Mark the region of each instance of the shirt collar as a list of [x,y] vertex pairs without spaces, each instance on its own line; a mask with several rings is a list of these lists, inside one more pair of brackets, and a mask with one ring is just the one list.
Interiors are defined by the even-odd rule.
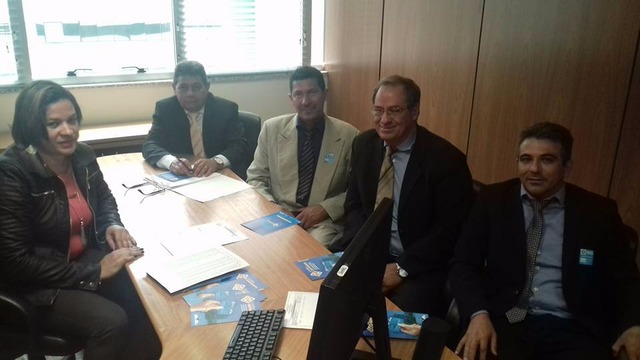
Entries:
[[[565,198],[566,187],[564,184],[556,193],[552,195],[544,200],[556,198],[558,205],[563,206],[564,206]],[[529,194],[526,190],[522,184],[521,183],[520,190],[520,194],[523,199],[528,198],[529,198],[533,199],[534,197]]]
[[[315,123],[313,127],[316,131],[316,132],[324,130],[325,124],[325,118],[323,115],[322,121],[319,121]],[[298,116],[296,114],[296,129],[299,130],[304,130],[306,129],[305,125],[301,122]]]
[[[396,152],[410,152],[413,147],[414,146],[417,134],[417,131],[414,131],[396,148]],[[387,143],[385,140],[384,145],[385,147],[389,145]]]

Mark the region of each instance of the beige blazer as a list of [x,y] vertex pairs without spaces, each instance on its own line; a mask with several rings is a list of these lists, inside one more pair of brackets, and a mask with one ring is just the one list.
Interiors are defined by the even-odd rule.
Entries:
[[[247,182],[266,198],[277,203],[291,211],[296,211],[301,208],[296,202],[296,194],[298,182],[298,163],[297,159],[298,139],[296,127],[297,119],[297,114],[288,114],[269,119],[263,124],[259,137],[254,159],[247,172]],[[351,154],[351,147],[353,139],[358,133],[357,129],[345,122],[325,115],[325,128],[313,183],[309,200],[309,205],[321,204],[333,221],[340,220],[344,213],[344,202],[346,194]]]

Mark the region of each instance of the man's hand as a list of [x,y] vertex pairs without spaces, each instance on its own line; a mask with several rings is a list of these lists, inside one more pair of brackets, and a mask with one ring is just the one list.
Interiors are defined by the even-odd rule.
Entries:
[[390,263],[386,265],[386,266],[382,284],[382,292],[385,294],[392,290],[402,283],[403,278],[399,276],[397,267],[395,263]]
[[[472,318],[465,334],[458,344],[455,353],[463,357],[464,360],[475,360],[477,354],[480,360],[485,360],[487,357],[487,352],[489,345],[492,354],[497,356],[497,335],[488,314],[478,314]],[[463,354],[460,353],[464,350]]]
[[206,177],[217,171],[219,167],[218,163],[212,159],[197,159],[193,164],[192,175],[198,177]]
[[170,166],[169,170],[173,173],[177,175],[184,176],[191,176],[192,174],[192,170],[193,166],[188,160],[184,158],[180,158],[173,161]]
[[119,271],[120,271],[125,264],[134,260],[144,255],[144,251],[142,248],[134,247],[128,248],[120,248],[106,255],[100,262],[101,268],[100,279],[107,279],[115,275]]
[[110,225],[106,230],[105,234],[106,240],[111,250],[123,248],[135,247],[137,244],[135,240],[124,227],[116,225]]
[[325,209],[320,205],[314,205],[301,209],[301,210],[296,217],[300,221],[300,226],[305,230],[323,221],[329,217]]
[[615,343],[613,344],[612,348],[614,356],[618,357],[623,349],[626,351],[628,359],[631,360],[640,360],[640,326],[632,326],[622,333]]

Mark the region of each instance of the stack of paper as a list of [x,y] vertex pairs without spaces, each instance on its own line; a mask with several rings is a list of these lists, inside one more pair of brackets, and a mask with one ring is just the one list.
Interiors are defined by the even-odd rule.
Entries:
[[248,266],[247,262],[235,254],[221,246],[217,246],[203,251],[182,256],[175,256],[154,264],[148,269],[147,274],[159,282],[169,293],[173,293],[207,280]]

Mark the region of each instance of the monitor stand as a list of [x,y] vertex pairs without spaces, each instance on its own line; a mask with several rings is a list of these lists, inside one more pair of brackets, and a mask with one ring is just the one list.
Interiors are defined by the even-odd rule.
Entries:
[[377,292],[374,296],[367,308],[366,312],[372,319],[374,331],[375,353],[355,349],[350,360],[400,360],[391,356],[390,342],[385,298],[381,292]]

